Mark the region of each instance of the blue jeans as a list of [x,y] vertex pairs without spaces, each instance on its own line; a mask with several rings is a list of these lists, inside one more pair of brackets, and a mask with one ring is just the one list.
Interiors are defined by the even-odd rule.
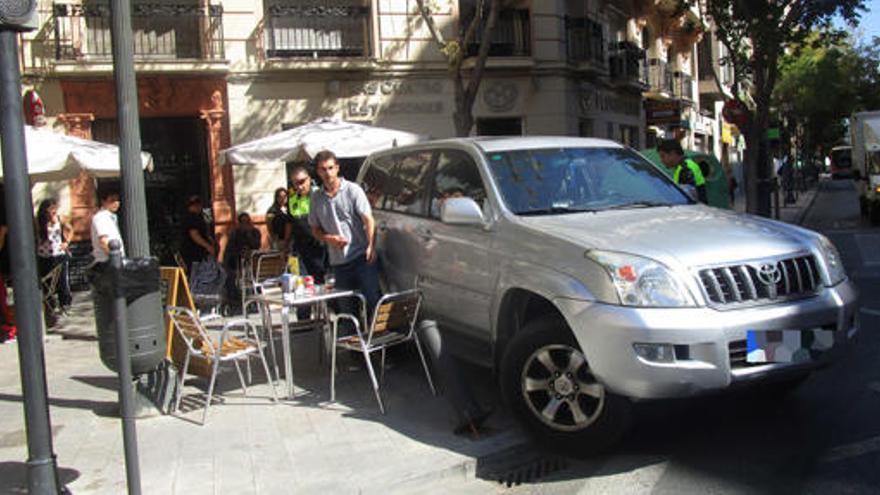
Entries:
[[[335,275],[335,287],[345,290],[358,290],[365,297],[367,304],[367,318],[372,320],[372,314],[378,301],[381,297],[377,263],[368,264],[364,256],[360,256],[355,260],[341,265],[333,266],[331,269]],[[340,311],[357,315],[353,300],[345,299],[340,302]]]

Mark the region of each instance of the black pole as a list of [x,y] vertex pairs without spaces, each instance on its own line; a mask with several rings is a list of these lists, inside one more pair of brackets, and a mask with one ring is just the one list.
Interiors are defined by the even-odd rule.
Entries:
[[125,295],[121,289],[120,278],[120,272],[122,267],[121,244],[118,240],[114,240],[109,243],[110,251],[110,262],[113,270],[114,304],[114,313],[116,332],[116,360],[118,372],[120,410],[122,421],[124,449],[128,491],[129,495],[140,495],[141,491],[136,428],[134,410],[134,395],[129,348],[129,339],[126,315],[127,305]]
[[36,265],[32,205],[21,104],[21,87],[17,33],[3,29],[0,33],[0,133],[5,189],[5,205],[9,230],[7,237],[13,273],[13,284],[16,302],[16,321],[18,328],[18,346],[28,451],[27,470],[28,492],[32,494],[56,494],[59,490],[55,456],[53,452],[50,419],[48,405],[41,313],[42,302]]
[[120,160],[122,180],[123,218],[126,236],[127,255],[131,257],[149,257],[149,240],[143,170],[140,153],[141,149],[137,94],[133,55],[133,37],[132,33],[130,0],[110,0],[111,20],[111,34],[115,87],[119,133]]

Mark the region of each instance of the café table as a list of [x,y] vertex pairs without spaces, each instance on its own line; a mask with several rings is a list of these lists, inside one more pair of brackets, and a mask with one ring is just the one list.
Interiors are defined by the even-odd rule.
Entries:
[[[348,298],[356,298],[361,300],[363,305],[363,296],[356,290],[326,289],[322,286],[316,286],[314,291],[301,294],[293,292],[283,292],[277,289],[264,292],[250,297],[249,301],[267,305],[267,309],[272,306],[281,306],[282,340],[283,357],[288,400],[294,398],[293,368],[293,362],[290,339],[290,327],[298,321],[296,308],[313,306],[323,315],[328,315],[328,305],[330,301]],[[326,317],[321,321],[314,322],[316,327],[328,325]],[[271,327],[269,331],[271,339]]]

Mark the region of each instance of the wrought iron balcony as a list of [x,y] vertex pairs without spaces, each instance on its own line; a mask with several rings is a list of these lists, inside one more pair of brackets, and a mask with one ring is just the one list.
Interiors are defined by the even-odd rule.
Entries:
[[365,57],[370,55],[370,8],[361,4],[341,5],[324,5],[316,3],[271,4],[266,8],[265,25],[267,57]]
[[674,94],[674,82],[673,73],[668,67],[667,63],[657,58],[648,60],[648,83],[650,91],[656,93],[664,93],[670,96]]
[[618,42],[609,58],[611,80],[635,84],[646,87],[648,86],[648,77],[647,62],[644,50],[638,46],[630,42]]
[[691,75],[685,73],[677,70],[674,74],[674,82],[673,95],[678,98],[686,100],[693,101],[693,87],[692,83],[693,79]]
[[[490,57],[508,57],[529,56],[531,47],[530,34],[530,18],[528,10],[502,10],[498,15],[492,36],[489,52]],[[467,46],[467,56],[476,56],[478,52],[484,24],[478,26],[473,42]],[[473,14],[465,18],[461,25],[467,27]]]
[[[178,60],[185,59],[208,60],[219,60],[224,58],[222,18],[223,5],[208,5],[182,0],[181,3],[151,3],[135,1],[131,4],[134,57],[139,60]],[[76,60],[109,61],[112,57],[110,8],[108,2],[86,2],[81,4],[67,3],[53,3],[55,60]]]
[[603,28],[602,24],[588,17],[579,17],[577,18],[566,18],[567,42],[567,52],[569,61],[576,63],[587,62],[603,68],[606,67],[605,50],[605,44],[603,36]]

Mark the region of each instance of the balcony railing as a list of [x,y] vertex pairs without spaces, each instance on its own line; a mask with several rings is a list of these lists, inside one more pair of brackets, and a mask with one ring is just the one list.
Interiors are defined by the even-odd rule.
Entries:
[[647,62],[644,50],[630,42],[619,42],[609,57],[610,72],[612,80],[639,84],[644,86],[648,86],[648,77]]
[[[530,19],[528,10],[504,10],[499,12],[493,32],[488,56],[497,57],[505,57],[526,56],[530,55]],[[476,56],[479,50],[484,23],[478,26],[473,42],[467,46],[467,56]],[[470,21],[468,20],[461,25],[466,27]]]
[[[218,60],[224,58],[222,18],[222,5],[201,5],[196,2],[174,4],[135,2],[131,4],[134,57],[141,60],[172,60],[185,59]],[[85,60],[106,61],[112,58],[110,7],[107,2],[88,2],[81,4],[53,3],[55,60]]]
[[361,4],[343,5],[323,5],[315,3],[299,4],[269,5],[266,10],[266,40],[268,57],[365,57],[370,55],[370,8]]
[[692,83],[693,79],[691,75],[685,73],[677,70],[674,74],[674,82],[673,95],[678,98],[693,101],[693,87]]
[[672,96],[674,87],[673,72],[668,67],[667,63],[659,59],[650,59],[648,62],[649,66],[648,71],[648,84],[651,92],[665,93]]
[[602,24],[587,17],[580,17],[576,18],[566,18],[567,41],[567,52],[569,61],[576,63],[587,62],[602,67],[606,66],[605,53],[605,47]]

